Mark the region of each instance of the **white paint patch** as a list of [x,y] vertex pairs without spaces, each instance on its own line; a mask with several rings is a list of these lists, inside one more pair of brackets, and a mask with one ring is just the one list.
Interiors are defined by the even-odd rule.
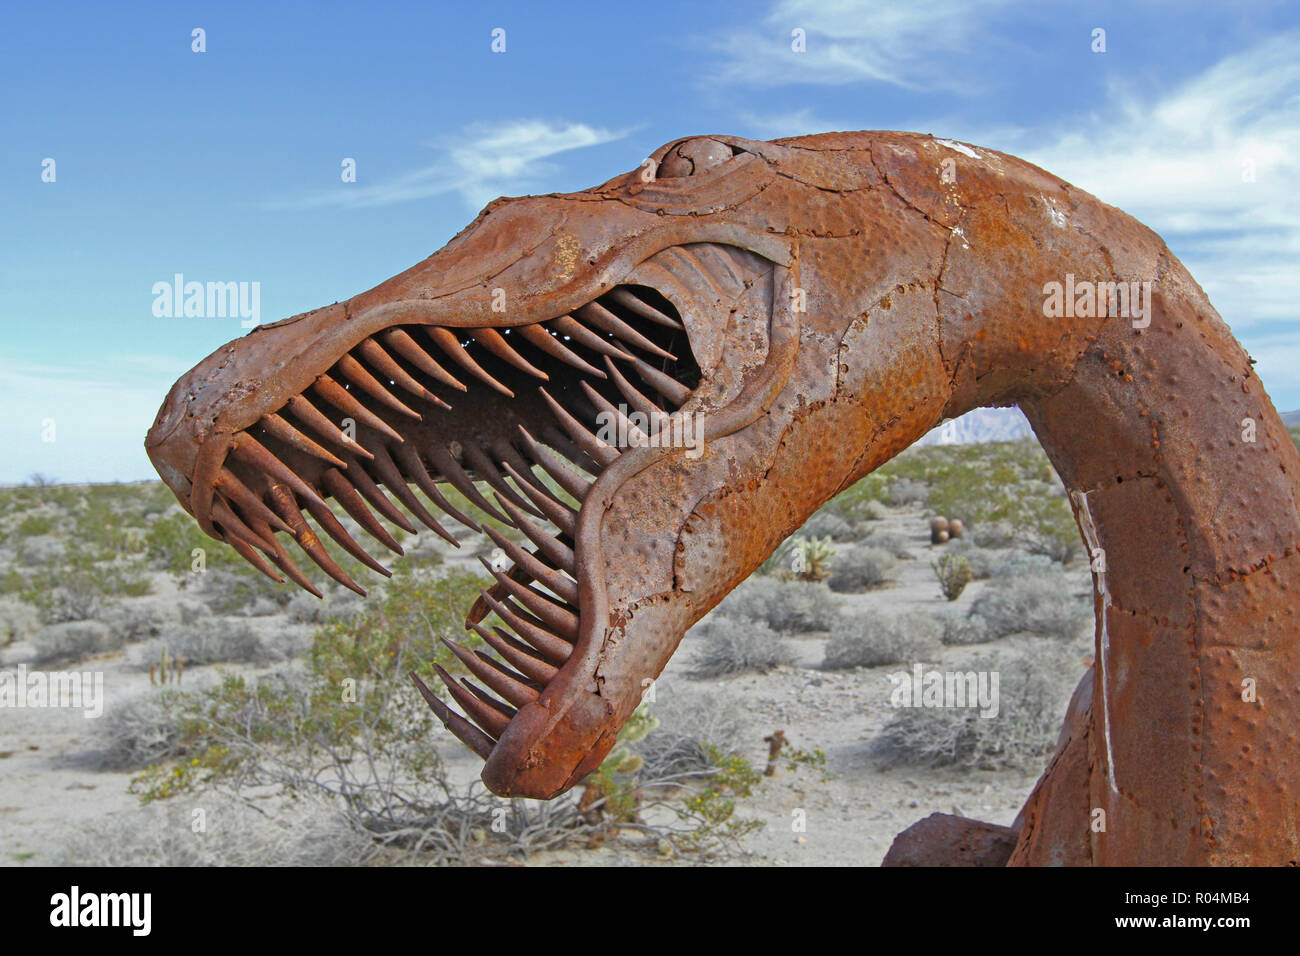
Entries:
[[1040,194],[1039,197],[1047,208],[1049,216],[1054,225],[1063,229],[1067,224],[1068,220],[1064,212],[1059,210],[1054,206],[1053,202]]
[[[1108,609],[1111,605],[1103,553],[1101,568],[1095,571],[1096,587],[1103,599],[1099,619],[1097,670],[1101,693],[1107,781],[1113,794],[1119,794],[1115,776],[1109,717],[1107,663],[1109,648],[1109,638],[1107,624]],[[1076,507],[1080,524],[1090,555],[1095,557],[1101,550],[1095,524],[1091,516],[1086,493],[1071,489],[1070,496]]]
[[936,139],[936,142],[972,158],[981,159],[979,155],[973,148],[961,143],[945,139]]

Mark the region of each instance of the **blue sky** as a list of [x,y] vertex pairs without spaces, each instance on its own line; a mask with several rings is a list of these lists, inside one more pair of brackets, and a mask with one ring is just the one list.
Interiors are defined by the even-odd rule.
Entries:
[[[635,166],[663,142],[688,134],[731,133],[758,139],[853,128],[919,130],[1017,153],[1130,212],[1162,234],[1260,364],[1257,369],[1280,410],[1300,407],[1300,8],[1282,3],[1020,3],[1003,0],[693,3],[658,0],[653,4],[475,3],[8,3],[0,14],[0,399],[0,482],[22,481],[35,471],[65,481],[153,478],[141,441],[169,385],[200,358],[243,331],[237,318],[155,318],[153,285],[181,272],[188,280],[260,282],[262,320],[271,321],[352,295],[415,263],[442,245],[494,196],[582,189]],[[357,182],[341,182],[343,159],[356,160]],[[1091,52],[1093,29],[1106,30],[1106,53]],[[806,31],[806,53],[790,51],[795,28]],[[491,52],[493,29],[505,29],[505,53]],[[191,51],[193,29],[205,30],[206,53]],[[55,160],[55,182],[41,181],[45,159]]]

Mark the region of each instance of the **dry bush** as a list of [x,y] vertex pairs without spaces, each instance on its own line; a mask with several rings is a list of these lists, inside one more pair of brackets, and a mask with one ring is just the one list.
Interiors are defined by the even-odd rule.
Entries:
[[778,666],[793,663],[795,656],[786,639],[759,621],[739,620],[724,616],[715,616],[694,629],[701,646],[691,677],[712,678],[750,672],[766,673]]
[[63,661],[68,662],[116,649],[121,646],[107,626],[101,622],[92,620],[78,620],[46,625],[38,630],[32,637],[37,662],[44,663]]
[[972,603],[970,614],[983,619],[990,634],[995,638],[1023,632],[1069,641],[1079,638],[1094,618],[1090,603],[1072,594],[1072,584],[1067,576],[1058,572],[1032,571],[1026,574],[1001,573],[991,578],[985,590]]
[[878,530],[869,535],[860,543],[864,546],[882,549],[896,559],[903,560],[912,558],[912,550],[905,537],[897,532]]
[[917,766],[1036,772],[1053,752],[1068,701],[1079,676],[1077,660],[1050,645],[1018,650],[1010,655],[995,654],[974,659],[956,671],[997,671],[999,678],[997,717],[981,717],[975,708],[901,707],[871,743],[871,750],[887,766]]
[[939,649],[943,626],[940,621],[927,614],[913,612],[895,616],[876,613],[856,613],[843,615],[831,631],[822,666],[827,669],[841,669],[857,667],[870,667],[932,659]]
[[745,581],[723,600],[714,613],[739,620],[765,623],[772,630],[784,633],[799,633],[828,630],[839,613],[840,599],[822,582],[787,581],[756,575]]
[[860,593],[879,586],[895,578],[896,561],[890,553],[882,548],[870,546],[858,546],[839,553],[834,560],[830,577],[827,582],[832,591],[843,593]]
[[25,641],[32,637],[40,626],[38,610],[32,606],[12,597],[0,598],[0,647],[13,642]]

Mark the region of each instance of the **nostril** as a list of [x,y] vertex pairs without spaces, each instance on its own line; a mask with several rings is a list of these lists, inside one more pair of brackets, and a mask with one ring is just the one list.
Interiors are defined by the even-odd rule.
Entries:
[[733,157],[733,151],[730,146],[717,140],[701,137],[685,141],[672,148],[661,162],[657,174],[657,178],[674,178],[694,175],[725,162]]

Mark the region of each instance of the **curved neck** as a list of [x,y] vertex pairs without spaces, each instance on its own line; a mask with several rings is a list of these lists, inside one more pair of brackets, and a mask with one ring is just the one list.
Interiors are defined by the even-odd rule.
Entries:
[[1300,590],[1300,513],[1297,504],[1300,457],[1242,350],[1192,281],[1176,275],[1155,296],[1150,326],[1140,330],[1123,321],[1111,322],[1078,360],[1067,383],[1051,395],[1023,402],[1023,408],[1074,502],[1081,529],[1092,548],[1098,631],[1091,717],[1086,730],[1089,775],[1086,826],[1103,810],[1104,829],[1090,828],[1089,852],[1094,863],[1286,863],[1300,856],[1300,765],[1293,717],[1300,708],[1300,655],[1295,594]]

